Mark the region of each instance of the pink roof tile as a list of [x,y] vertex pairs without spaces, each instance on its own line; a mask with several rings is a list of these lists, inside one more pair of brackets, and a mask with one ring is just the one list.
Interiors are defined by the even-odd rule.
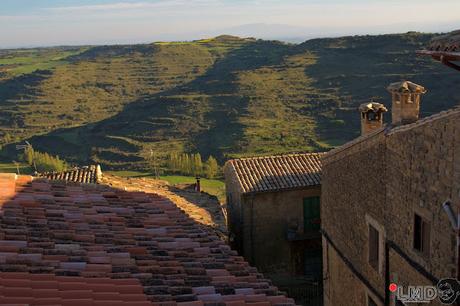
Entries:
[[213,231],[194,221],[172,202],[157,195],[140,192],[129,192],[100,185],[70,183],[51,181],[42,178],[33,180],[14,175],[0,175],[0,181],[5,182],[8,189],[8,196],[0,199],[0,300],[26,304],[51,303],[62,305],[127,305],[198,306],[210,303],[229,301],[240,303],[269,302],[269,296],[277,297],[276,301],[288,305],[293,304],[292,300],[285,297],[241,257],[220,239]]

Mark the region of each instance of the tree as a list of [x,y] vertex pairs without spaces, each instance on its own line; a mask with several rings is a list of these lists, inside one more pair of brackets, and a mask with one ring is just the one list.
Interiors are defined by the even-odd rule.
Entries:
[[203,170],[203,165],[200,153],[198,153],[192,155],[192,174],[196,176],[198,176],[202,174]]
[[211,155],[206,162],[206,177],[211,179],[216,177],[217,174],[219,170],[219,166],[216,159]]
[[59,158],[59,156],[53,156],[45,152],[45,153],[40,152],[36,151],[30,146],[25,149],[23,160],[32,166],[35,163],[37,171],[42,172],[46,172],[53,171],[60,172],[65,171],[68,167],[67,163]]

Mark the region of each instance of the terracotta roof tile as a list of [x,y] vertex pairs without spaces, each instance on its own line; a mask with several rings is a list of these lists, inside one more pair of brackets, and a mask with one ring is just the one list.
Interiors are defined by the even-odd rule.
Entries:
[[236,159],[228,161],[225,166],[226,170],[234,173],[237,179],[243,193],[276,191],[279,190],[300,188],[310,186],[320,185],[321,165],[321,157],[324,153],[305,153],[301,154],[287,154],[283,155]]
[[61,172],[51,172],[39,173],[38,177],[46,178],[52,180],[56,180],[73,182],[84,183],[95,183],[93,184],[99,183],[102,175],[101,169],[99,165],[92,165],[87,167],[75,168]]
[[442,51],[459,52],[460,54],[460,30],[459,30],[440,36],[436,37],[431,41],[429,46],[429,50],[434,51]]
[[[0,176],[16,192],[3,200],[0,215],[0,300],[31,304],[87,305],[177,305],[202,305],[226,301],[237,301],[241,303],[269,303],[270,296],[280,296],[279,291],[274,287],[217,236],[214,231],[194,221],[172,202],[157,195],[139,192],[133,193],[101,185],[83,184],[70,184],[42,179],[24,180],[15,175]],[[293,305],[292,301],[284,296],[284,304]]]

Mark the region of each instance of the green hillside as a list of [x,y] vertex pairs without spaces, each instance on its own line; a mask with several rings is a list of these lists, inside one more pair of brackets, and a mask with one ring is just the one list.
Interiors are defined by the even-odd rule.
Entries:
[[298,151],[323,151],[356,137],[359,132],[359,121],[356,109],[359,104],[373,98],[389,105],[389,96],[384,89],[388,84],[406,78],[426,86],[429,91],[422,101],[422,116],[428,115],[460,103],[460,94],[455,89],[460,79],[459,74],[427,58],[416,58],[415,51],[428,44],[433,35],[408,33],[399,35],[363,36],[311,40],[299,45],[226,36],[201,41],[139,45],[13,50],[0,50],[0,140],[4,148],[3,153],[14,157],[13,143],[28,139],[37,149],[62,156],[73,162],[85,163],[98,162],[113,169],[145,169],[151,149],[160,160],[171,152],[199,152],[205,157],[211,154],[222,160],[232,157]]

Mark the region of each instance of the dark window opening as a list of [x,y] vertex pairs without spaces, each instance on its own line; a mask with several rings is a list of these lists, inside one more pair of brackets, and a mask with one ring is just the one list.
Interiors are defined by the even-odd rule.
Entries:
[[429,251],[429,247],[430,239],[429,241],[430,231],[430,227],[429,223],[420,216],[416,214],[415,213],[414,220],[414,236],[413,243],[414,249],[426,255],[428,255]]
[[304,198],[303,200],[304,222],[304,232],[313,231],[319,231],[320,229],[320,197],[310,197],[308,198]]
[[370,121],[374,121],[378,120],[378,114],[374,112],[370,111],[372,112],[368,112],[368,120]]
[[376,270],[378,270],[379,266],[379,248],[380,244],[379,237],[379,233],[377,229],[376,229],[371,225],[369,225],[369,255],[369,264]]

